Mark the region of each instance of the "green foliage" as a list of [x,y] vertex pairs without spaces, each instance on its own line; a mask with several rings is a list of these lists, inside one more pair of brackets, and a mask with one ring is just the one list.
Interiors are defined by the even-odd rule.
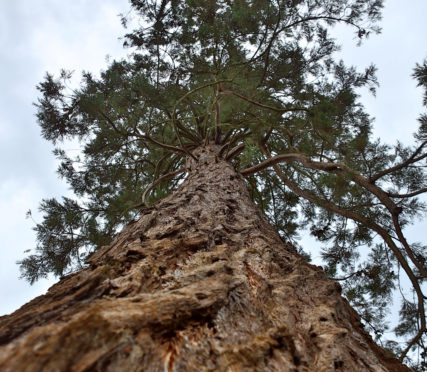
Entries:
[[40,210],[45,213],[45,220],[35,228],[39,245],[37,249],[37,254],[28,257],[21,261],[21,266],[26,269],[23,273],[24,277],[32,283],[38,278],[45,277],[48,273],[52,273],[56,275],[62,275],[66,269],[72,266],[83,267],[83,261],[86,256],[85,248],[89,245],[95,243],[100,245],[104,245],[109,243],[111,239],[112,231],[106,227],[102,228],[96,219],[98,215],[96,211],[90,215],[85,215],[82,209],[77,202],[68,198],[63,198],[62,204],[54,199],[43,200],[40,206]]
[[[61,162],[58,171],[70,186],[78,199],[44,200],[40,206],[45,219],[36,226],[38,244],[36,253],[20,261],[23,276],[31,282],[50,273],[62,275],[83,264],[86,257],[110,240],[121,227],[138,215],[139,210],[170,193],[185,176],[180,171],[191,151],[207,142],[222,145],[224,155],[239,169],[249,168],[277,155],[292,154],[292,159],[261,168],[259,173],[246,177],[250,194],[285,240],[296,246],[300,225],[305,226],[324,246],[321,253],[327,274],[342,282],[345,294],[374,334],[379,338],[385,335],[387,311],[402,268],[410,279],[416,295],[413,302],[404,301],[397,335],[414,337],[406,350],[388,342],[390,350],[406,354],[410,348],[423,346],[425,327],[424,299],[421,290],[426,268],[425,247],[405,241],[402,229],[424,213],[426,207],[418,197],[427,190],[425,173],[427,118],[422,115],[414,147],[385,145],[372,138],[372,121],[358,101],[358,89],[365,87],[376,93],[375,67],[370,66],[361,72],[333,58],[338,46],[328,32],[333,25],[343,22],[353,29],[360,41],[377,30],[382,0],[281,0],[273,1],[225,0],[221,1],[131,0],[132,14],[144,26],[126,33],[123,44],[132,52],[126,60],[114,61],[97,77],[86,71],[77,90],[67,88],[71,74],[62,70],[58,79],[48,73],[39,87],[40,98],[37,104],[37,116],[44,138],[58,145],[55,154]],[[62,149],[68,139],[81,142],[81,153],[75,158]],[[415,68],[414,76],[427,92],[425,61]],[[158,178],[166,175],[147,197],[141,200],[144,191]],[[126,27],[129,19],[123,18]]]

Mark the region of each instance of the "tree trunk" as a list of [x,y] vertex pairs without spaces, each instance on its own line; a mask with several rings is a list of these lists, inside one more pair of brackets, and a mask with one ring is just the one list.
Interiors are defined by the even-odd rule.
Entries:
[[125,227],[109,246],[103,247],[91,257],[87,268],[63,278],[44,295],[35,299],[12,314],[0,318],[0,371],[231,371],[402,371],[410,370],[376,345],[364,329],[357,314],[341,296],[339,284],[327,279],[321,268],[307,263],[282,241],[250,199],[243,179],[230,164],[219,158],[215,145],[196,150],[197,162],[191,158],[188,162],[188,177],[175,193],[159,202],[137,221]]

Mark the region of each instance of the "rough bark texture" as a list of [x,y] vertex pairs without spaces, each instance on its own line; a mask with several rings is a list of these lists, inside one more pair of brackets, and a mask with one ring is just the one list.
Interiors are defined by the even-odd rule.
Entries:
[[44,295],[33,300],[11,315],[0,318],[0,371],[10,371],[286,371],[402,371],[409,370],[378,347],[364,330],[356,313],[340,295],[340,285],[327,279],[321,268],[308,264],[283,242],[250,200],[244,181],[231,165],[217,157],[215,146],[198,150],[199,162],[189,161],[189,176],[174,194],[161,201],[138,221],[127,226],[110,245],[102,248],[90,258],[88,268],[63,278]]

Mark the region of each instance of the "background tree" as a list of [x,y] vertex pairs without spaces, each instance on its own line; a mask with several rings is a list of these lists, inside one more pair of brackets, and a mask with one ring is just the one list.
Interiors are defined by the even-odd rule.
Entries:
[[[21,261],[23,276],[32,282],[50,272],[61,275],[80,267],[93,252],[110,242],[114,234],[146,208],[175,189],[185,176],[184,160],[197,148],[208,143],[221,145],[221,154],[246,176],[251,196],[271,220],[285,240],[294,244],[301,218],[314,236],[325,243],[322,253],[328,275],[341,281],[346,295],[379,340],[385,331],[384,314],[402,270],[409,279],[414,291],[414,299],[402,299],[401,319],[396,333],[408,337],[408,345],[400,350],[396,343],[386,344],[403,358],[413,346],[424,347],[426,331],[424,301],[421,284],[426,275],[424,246],[406,242],[402,229],[425,210],[417,197],[426,191],[425,173],[426,118],[422,116],[414,148],[407,148],[400,144],[392,148],[371,138],[372,121],[358,102],[357,88],[367,87],[374,91],[376,83],[374,66],[359,72],[332,58],[338,46],[328,33],[328,28],[337,23],[347,23],[361,40],[377,30],[382,1],[224,1],[210,2],[196,1],[131,1],[133,13],[144,25],[125,35],[125,45],[133,49],[127,60],[113,62],[99,79],[86,72],[78,90],[67,89],[68,72],[63,71],[58,78],[48,74],[39,87],[38,118],[45,138],[57,144],[75,137],[82,143],[82,154],[73,159],[60,147],[54,151],[61,160],[59,172],[71,185],[78,199],[44,200],[40,208],[45,214],[44,221],[36,226],[38,241],[37,253]],[[427,89],[425,62],[416,68],[414,76]],[[361,247],[369,247],[369,253],[362,253]],[[132,15],[123,20],[124,26]]]

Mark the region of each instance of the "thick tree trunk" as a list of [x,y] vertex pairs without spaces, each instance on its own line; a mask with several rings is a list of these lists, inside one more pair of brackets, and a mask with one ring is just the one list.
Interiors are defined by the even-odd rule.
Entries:
[[402,371],[409,370],[378,347],[364,330],[356,313],[340,295],[340,285],[326,278],[321,268],[308,264],[283,242],[250,200],[244,181],[230,164],[218,158],[215,146],[197,150],[198,162],[188,161],[189,176],[174,194],[161,201],[138,221],[129,225],[118,235],[110,246],[104,247],[90,258],[89,267],[62,279],[43,296],[38,297],[11,315],[0,318],[0,371],[8,371],[269,371]]

